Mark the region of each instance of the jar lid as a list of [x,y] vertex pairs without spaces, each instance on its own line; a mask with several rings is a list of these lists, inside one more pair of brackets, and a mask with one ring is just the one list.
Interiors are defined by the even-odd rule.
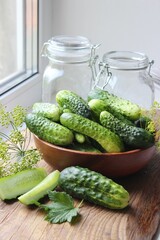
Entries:
[[147,56],[145,54],[137,52],[127,51],[110,51],[112,52],[108,52],[103,55],[103,62],[108,64],[109,67],[113,69],[122,70],[139,70],[147,68],[149,64],[149,60]]
[[91,45],[88,39],[84,37],[80,36],[67,36],[63,35],[61,36],[56,36],[52,38],[49,40],[50,46],[50,47],[52,50],[55,49],[61,51],[76,50],[87,49],[89,48],[90,50],[90,45]]
[[51,38],[48,42],[44,44],[42,51],[42,56],[46,56],[50,59],[69,63],[80,62],[88,61],[90,57],[91,50],[91,46],[92,46],[90,42],[86,37],[81,36],[77,36],[59,35],[61,36],[56,36]]

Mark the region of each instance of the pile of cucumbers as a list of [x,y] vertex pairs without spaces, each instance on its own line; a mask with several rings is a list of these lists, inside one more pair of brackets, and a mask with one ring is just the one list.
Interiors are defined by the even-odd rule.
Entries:
[[105,90],[95,88],[89,92],[87,102],[74,92],[67,90],[61,90],[56,95],[56,104],[52,103],[35,103],[32,108],[32,112],[27,114],[25,121],[29,130],[43,140],[53,144],[81,151],[105,152],[112,153],[121,152],[133,149],[147,148],[155,144],[154,132],[150,132],[147,128],[147,124],[152,120],[148,119],[143,118],[143,123],[145,119],[145,124],[140,124],[140,119],[142,119],[141,112],[141,108],[136,104],[112,94]]
[[[56,95],[56,104],[52,103],[46,103],[42,102],[36,103],[32,106],[32,112],[27,114],[25,120],[27,126],[29,130],[43,140],[53,144],[80,151],[84,151],[101,153],[105,152],[112,153],[121,152],[137,148],[147,148],[155,144],[154,130],[150,131],[148,127],[152,120],[141,115],[141,108],[137,105],[127,100],[121,98],[101,89],[95,88],[88,94],[88,98],[86,101],[75,93],[68,90],[61,90]],[[58,185],[61,189],[74,197],[87,200],[88,201],[112,209],[122,209],[129,205],[129,194],[127,190],[112,180],[96,172],[77,166],[72,166],[63,170],[55,180],[56,186]],[[19,199],[23,204],[32,204],[36,200],[37,202],[37,188],[40,191],[38,196],[42,197],[50,185],[45,183],[41,185],[34,190],[21,196]]]

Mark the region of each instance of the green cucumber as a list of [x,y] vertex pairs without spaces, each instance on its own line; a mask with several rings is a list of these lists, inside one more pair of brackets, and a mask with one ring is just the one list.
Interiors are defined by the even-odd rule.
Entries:
[[100,89],[96,88],[92,90],[91,90],[88,95],[88,101],[90,101],[92,99],[100,99],[104,101],[108,106],[117,112],[118,112],[123,115],[127,117],[129,120],[133,121],[137,120],[140,116],[141,112],[141,108],[136,104],[135,104],[130,101],[119,97],[113,94],[111,94],[107,91]]
[[99,117],[101,112],[107,109],[105,108],[107,107],[104,101],[100,99],[91,99],[88,103],[89,106],[91,110],[92,119],[95,121],[99,122]]
[[59,105],[64,109],[67,109],[68,112],[68,109],[72,112],[80,115],[84,117],[89,118],[91,113],[90,110],[90,109],[86,101],[80,97],[80,96],[73,92],[68,90],[60,90],[56,95],[56,100]]
[[129,125],[134,125],[134,123],[129,120],[123,115],[119,112],[118,112],[110,106],[103,100],[99,99],[93,99],[89,101],[88,104],[90,106],[91,112],[93,119],[96,119],[94,120],[98,122],[100,121],[99,117],[100,119],[100,113],[105,110],[110,112],[111,113],[120,120],[124,122]]
[[61,172],[59,182],[60,187],[69,194],[74,197],[86,200],[92,203],[94,203],[103,206],[107,208],[116,209],[122,209],[129,205],[129,194],[127,190],[122,186],[118,184],[112,180],[106,177],[99,173],[90,170],[86,168],[78,167],[80,166],[76,166],[74,167],[70,167],[66,168]]
[[53,190],[58,184],[60,173],[58,170],[54,170],[56,171],[52,172],[36,186],[29,191],[19,197],[18,200],[22,203],[26,205],[35,204],[37,204],[38,200],[42,198],[47,194],[49,190]]
[[61,115],[62,111],[57,105],[51,103],[37,102],[38,103],[34,103],[32,107],[32,112],[35,113],[36,113],[49,119],[53,121],[58,122],[60,118],[60,113]]
[[62,125],[74,131],[78,132],[96,140],[107,152],[120,152],[124,150],[124,147],[122,142],[118,135],[117,135],[99,124],[98,123],[79,115],[72,113],[63,113],[60,118],[60,121]]
[[43,140],[53,144],[58,145],[65,146],[71,144],[74,138],[72,131],[58,123],[52,121],[44,117],[37,114],[30,113],[26,115],[25,121],[27,126],[29,130]]
[[100,115],[100,121],[103,126],[112,131],[116,133],[115,134],[119,135],[122,140],[123,140],[125,144],[134,148],[146,148],[151,146],[154,145],[154,136],[148,131],[142,128],[141,128],[134,126],[127,125],[127,124],[114,117],[112,114],[106,111],[102,111]]
[[83,134],[75,132],[74,133],[75,140],[79,143],[84,143],[86,140],[86,138]]
[[41,182],[47,175],[46,170],[45,172],[44,168],[36,168],[32,169],[24,170],[22,171],[17,173],[0,179],[0,198],[3,200],[10,199],[14,199],[30,190],[31,189]]

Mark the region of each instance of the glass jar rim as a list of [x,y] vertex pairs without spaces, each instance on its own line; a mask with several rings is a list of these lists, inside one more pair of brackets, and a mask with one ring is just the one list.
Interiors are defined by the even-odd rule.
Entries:
[[149,60],[147,56],[143,53],[130,51],[112,51],[105,53],[103,56],[103,62],[109,65],[107,66],[112,69],[123,70],[137,70],[146,69],[149,65]]
[[57,35],[59,36],[52,37],[48,42],[49,46],[48,44],[49,49],[48,50],[52,51],[56,50],[57,51],[69,51],[89,49],[91,48],[91,44],[89,40],[85,37],[81,36],[77,36],[61,35]]

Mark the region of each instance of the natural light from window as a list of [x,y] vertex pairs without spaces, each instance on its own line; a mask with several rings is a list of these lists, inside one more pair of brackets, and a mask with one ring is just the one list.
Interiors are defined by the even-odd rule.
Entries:
[[0,3],[0,96],[27,79],[38,71],[38,26],[38,0],[1,0]]

